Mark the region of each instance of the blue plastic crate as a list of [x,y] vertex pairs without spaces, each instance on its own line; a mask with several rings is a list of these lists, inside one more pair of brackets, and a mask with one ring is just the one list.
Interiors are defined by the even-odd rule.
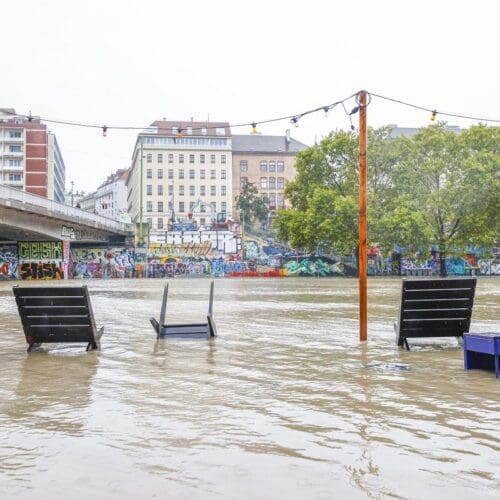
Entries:
[[495,371],[496,378],[500,378],[500,333],[487,332],[489,333],[466,333],[463,335],[464,343],[464,368],[468,370],[471,369],[483,369]]

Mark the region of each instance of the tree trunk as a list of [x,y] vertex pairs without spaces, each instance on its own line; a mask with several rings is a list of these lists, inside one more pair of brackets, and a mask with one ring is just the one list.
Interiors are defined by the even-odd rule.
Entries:
[[446,264],[446,252],[442,251],[440,251],[439,259],[440,269],[440,277],[444,277],[443,278],[447,277]]

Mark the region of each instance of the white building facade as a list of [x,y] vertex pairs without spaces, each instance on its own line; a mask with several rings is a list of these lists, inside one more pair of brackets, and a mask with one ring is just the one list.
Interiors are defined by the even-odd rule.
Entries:
[[210,224],[214,214],[232,214],[232,138],[228,122],[180,122],[163,120],[154,122],[148,130],[139,134],[135,145],[128,182],[128,210],[133,222],[137,223],[142,222],[148,224],[150,241],[165,241],[165,235],[170,223],[194,220],[201,226]]
[[94,204],[96,213],[102,216],[115,220],[121,220],[128,210],[127,199],[127,182],[129,171],[128,169],[120,169],[108,177],[104,183],[100,185],[94,194]]

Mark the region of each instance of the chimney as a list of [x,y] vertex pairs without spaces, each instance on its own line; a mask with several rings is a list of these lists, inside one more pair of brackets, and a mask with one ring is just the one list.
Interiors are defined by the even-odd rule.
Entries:
[[288,151],[289,151],[290,143],[290,129],[288,129],[286,130],[285,143],[285,150]]

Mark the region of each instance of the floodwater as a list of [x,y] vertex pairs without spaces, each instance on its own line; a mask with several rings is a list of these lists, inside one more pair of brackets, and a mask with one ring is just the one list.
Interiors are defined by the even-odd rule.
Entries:
[[[0,283],[1,336],[0,352],[0,497],[22,499],[115,499],[132,498],[214,499],[450,498],[500,498],[500,383],[492,372],[463,369],[462,352],[454,339],[413,340],[411,353],[396,348],[392,324],[398,312],[401,283],[397,278],[369,279],[369,341],[362,346],[358,341],[357,280],[339,279],[216,279],[214,310],[219,336],[214,340],[157,340],[148,318],[159,315],[163,280],[88,281],[97,324],[105,326],[101,352],[85,353],[84,346],[46,345],[42,351],[28,354],[11,289],[12,283]],[[170,283],[168,320],[184,322],[204,319],[208,305],[209,280],[175,278]],[[478,281],[471,331],[500,331],[500,279],[483,278]]]

